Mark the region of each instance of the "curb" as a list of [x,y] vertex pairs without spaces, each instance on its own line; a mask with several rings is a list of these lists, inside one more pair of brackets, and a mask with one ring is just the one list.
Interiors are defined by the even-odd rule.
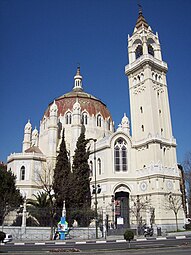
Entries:
[[[119,243],[126,242],[126,240],[122,239],[118,239],[112,240],[112,239],[110,240],[100,240],[76,241],[54,241],[36,242],[13,242],[15,243],[11,242],[6,244],[4,243],[0,243],[0,245],[7,245],[7,244],[12,246],[17,245],[17,246],[30,245],[66,245],[71,244],[69,245],[84,244],[92,244],[109,243],[114,242]],[[176,236],[158,237],[139,238],[131,240],[134,242],[141,241],[149,241],[154,240],[152,241],[159,240],[177,240],[191,238],[191,235],[185,235],[183,236]]]

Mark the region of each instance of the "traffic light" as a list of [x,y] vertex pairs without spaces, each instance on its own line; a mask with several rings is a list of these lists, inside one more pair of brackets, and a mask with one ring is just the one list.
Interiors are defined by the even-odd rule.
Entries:
[[100,185],[97,185],[95,188],[95,185],[92,185],[92,194],[97,194],[95,193],[99,194],[101,192],[101,188]]
[[92,194],[95,194],[96,193],[96,189],[95,185],[92,185]]
[[101,189],[100,185],[97,185],[97,193],[98,195],[101,191]]

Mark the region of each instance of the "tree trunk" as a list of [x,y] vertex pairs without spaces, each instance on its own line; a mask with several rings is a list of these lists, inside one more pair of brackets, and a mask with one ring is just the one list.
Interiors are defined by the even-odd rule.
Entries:
[[178,233],[178,224],[177,213],[175,213],[176,225],[176,229]]
[[54,221],[53,217],[54,219],[54,214],[52,211],[51,214],[50,220],[51,222],[50,221],[51,225],[50,223],[51,228],[50,233],[50,240],[53,240],[54,230]]

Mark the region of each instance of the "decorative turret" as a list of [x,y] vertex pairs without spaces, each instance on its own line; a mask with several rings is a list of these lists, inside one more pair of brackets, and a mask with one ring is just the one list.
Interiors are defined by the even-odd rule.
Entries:
[[72,119],[72,127],[75,126],[81,127],[81,107],[79,101],[78,103],[78,98],[76,98],[76,101],[73,106]]
[[23,150],[21,151],[26,152],[24,151],[31,147],[31,137],[32,127],[29,119],[26,125],[25,124],[24,133],[23,148]]
[[80,73],[80,67],[78,66],[76,75],[74,77],[74,85],[73,90],[76,91],[83,91],[82,84],[82,77]]
[[38,147],[38,130],[36,128],[36,126],[32,133],[32,146],[34,146]]
[[125,112],[121,122],[121,126],[122,130],[128,134],[129,136],[130,134],[130,129],[129,120],[127,116],[126,117],[126,113]]
[[57,144],[57,140],[58,124],[57,125],[58,119],[58,108],[55,102],[55,100],[52,105],[50,107],[50,114],[48,128],[48,149],[49,147],[48,157],[53,158],[55,159],[56,157]]
[[77,115],[80,115],[81,113],[81,109],[79,101],[78,103],[78,99],[77,97],[76,101],[73,106],[73,113]]
[[78,100],[78,98],[76,98],[76,101],[73,106],[72,117],[72,127],[71,125],[72,131],[72,138],[71,149],[71,153],[73,153],[74,152],[77,140],[81,132],[81,128],[82,126],[81,121],[82,123],[81,116],[81,108],[80,104]]
[[54,101],[50,108],[50,117],[56,117],[57,118],[58,107],[57,106],[55,102],[55,99]]

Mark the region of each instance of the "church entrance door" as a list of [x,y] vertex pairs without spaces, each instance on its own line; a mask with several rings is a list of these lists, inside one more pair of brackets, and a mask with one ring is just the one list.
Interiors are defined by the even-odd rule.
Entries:
[[129,194],[128,192],[120,191],[115,193],[115,226],[118,228],[128,228],[130,227],[129,220]]

